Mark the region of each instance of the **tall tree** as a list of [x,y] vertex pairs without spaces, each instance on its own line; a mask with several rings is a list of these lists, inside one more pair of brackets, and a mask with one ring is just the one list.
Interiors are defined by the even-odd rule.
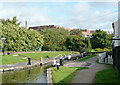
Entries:
[[3,37],[7,39],[5,41],[6,45],[5,49],[8,51],[31,51],[38,50],[38,46],[42,47],[43,43],[43,36],[38,32],[34,30],[29,30],[24,27],[20,27],[18,23],[17,22],[16,18],[13,19],[13,20],[9,22],[9,18],[7,21],[9,23],[3,23],[3,21],[1,25],[0,23],[0,33],[1,31],[0,36],[2,39]]
[[1,19],[2,24],[5,25],[12,24],[18,26],[22,23],[20,22],[18,22],[18,20],[16,16],[14,16],[12,20],[8,19],[4,20],[6,19]]
[[65,41],[66,43],[66,38],[68,35],[68,30],[67,30],[60,28],[51,28],[49,29],[45,29],[39,30],[40,34],[44,35],[44,41],[43,50],[53,50],[51,51],[60,50],[63,51],[61,50],[66,50]]
[[92,35],[92,37],[90,41],[91,41],[92,46],[93,50],[95,48],[103,48],[101,49],[106,48],[110,48],[111,46],[111,41],[112,35],[108,34],[106,34],[108,33],[102,30],[96,30]]
[[77,51],[82,52],[86,50],[86,49],[91,47],[91,46],[90,42],[87,38],[83,37],[81,30],[75,29],[73,30],[71,30],[70,33],[69,37],[67,38],[66,43],[67,48],[73,51]]

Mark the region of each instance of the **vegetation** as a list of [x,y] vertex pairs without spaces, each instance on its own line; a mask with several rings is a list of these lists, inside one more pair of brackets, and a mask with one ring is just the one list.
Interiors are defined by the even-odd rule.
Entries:
[[99,59],[98,60],[97,58],[96,63],[99,63]]
[[106,48],[111,48],[111,39],[113,36],[113,34],[107,34],[107,32],[100,30],[96,30],[92,35],[92,37],[90,41],[91,41],[92,46],[93,50],[95,48],[99,48],[103,49]]
[[41,34],[34,30],[29,30],[24,27],[20,27],[19,25],[20,23],[21,22],[17,23],[18,19],[17,21],[16,17],[13,17],[13,20],[8,20],[10,19],[5,20],[1,20],[0,28],[1,32],[0,34],[1,38],[6,38],[5,43],[6,43],[5,46],[6,44],[5,49],[7,51],[31,51],[31,50],[33,51],[38,50],[38,46],[41,47],[43,43],[43,36]]
[[110,84],[111,83],[117,85],[118,84],[119,85],[120,83],[120,77],[118,73],[117,69],[113,68],[115,69],[113,69],[112,65],[106,65],[107,69],[97,72],[94,79],[94,83],[97,83],[95,84],[100,83],[109,83]]
[[87,56],[77,60],[75,61],[83,61],[93,57],[97,55],[96,54],[92,54],[94,55]]
[[83,69],[87,69],[87,67],[60,67],[60,68],[58,71],[56,68],[52,68],[52,69],[53,83],[57,84],[62,83],[70,83],[70,82],[74,76],[76,71],[79,70]]
[[50,28],[48,29],[37,30],[41,33],[39,34],[42,34],[44,37],[44,44],[42,48],[42,50],[49,51],[64,51],[68,50],[65,45],[66,39],[67,38],[69,33],[68,30],[66,30],[62,28]]
[[[56,57],[57,55],[58,57],[63,56],[65,54],[65,55],[69,55],[70,53],[77,53],[77,52],[59,51],[60,52],[22,53],[22,54],[18,54],[19,56],[5,55],[5,56],[0,55],[0,60],[1,62],[0,62],[0,66],[1,64],[13,64],[13,63],[21,63],[21,62],[27,62],[28,61],[27,59],[24,59],[22,57],[29,57],[30,56],[32,60],[39,60],[41,56],[43,59],[48,58],[46,57],[48,55],[50,58]],[[59,55],[60,53],[61,55]],[[58,55],[59,55],[59,56]]]
[[80,51],[78,52],[86,51],[84,50],[91,47],[90,41],[86,38],[82,36],[82,34],[80,30],[70,30],[72,31],[68,32],[69,31],[62,28],[58,28],[60,27],[56,28],[44,29],[39,30],[41,29],[38,30],[40,33],[41,34],[44,36],[44,44],[42,48],[44,50],[50,51],[48,50],[55,51],[69,51],[67,50],[74,51]]
[[[76,29],[69,31],[65,29],[62,28],[64,27],[53,28],[39,29],[36,31],[31,29],[29,30],[24,27],[20,27],[20,23],[22,23],[17,20],[17,17],[13,17],[13,19],[12,20],[8,19],[1,19],[0,22],[0,38],[6,38],[5,44],[6,42],[5,50],[8,51],[35,51],[39,49],[37,48],[42,48],[43,51],[74,51],[83,52],[83,51],[87,52],[91,52],[91,48],[95,49],[95,50],[99,50],[103,49],[107,51],[111,48],[111,39],[113,36],[113,34],[108,34],[104,31],[100,30],[96,30],[93,34],[91,40],[90,40],[87,38],[83,37],[83,35],[80,29]],[[0,40],[0,48],[3,48],[2,43]],[[101,49],[96,49],[98,48],[100,48]]]
[[100,52],[104,51],[108,52],[112,50],[111,49],[105,48],[104,49],[98,48],[94,48],[96,49],[92,49],[91,52]]
[[30,55],[31,59],[35,60],[39,60],[41,56],[43,59],[48,58],[45,56],[49,56],[49,58],[53,58],[59,55],[60,53],[61,55],[59,56],[63,56],[64,54],[67,55],[68,55],[72,52],[64,51],[61,51],[57,52],[48,52],[34,53],[28,53],[18,54],[21,56],[25,57],[29,57]]
[[72,30],[71,32],[70,30],[70,35],[66,40],[66,44],[67,48],[73,51],[74,51],[82,52],[89,48],[91,48],[91,44],[89,40],[87,39],[89,38],[82,37],[82,34],[80,30]]
[[3,64],[12,64],[16,63],[27,62],[27,59],[22,59],[22,58],[10,55],[6,55],[4,56],[0,55],[0,59],[2,60],[2,64],[1,62],[0,65]]

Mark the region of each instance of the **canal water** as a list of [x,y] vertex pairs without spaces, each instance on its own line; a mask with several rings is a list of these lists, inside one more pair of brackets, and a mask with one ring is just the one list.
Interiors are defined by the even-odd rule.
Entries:
[[46,74],[46,69],[48,68],[44,67],[33,67],[35,68],[22,70],[16,71],[6,72],[2,73],[2,83],[42,83],[46,84],[47,80],[46,82],[47,79]]

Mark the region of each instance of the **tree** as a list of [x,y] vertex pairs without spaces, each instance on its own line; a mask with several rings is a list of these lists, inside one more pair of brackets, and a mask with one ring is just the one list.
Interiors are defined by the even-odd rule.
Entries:
[[59,50],[60,51],[67,50],[66,46],[65,45],[66,39],[69,33],[68,30],[66,30],[62,28],[49,28],[51,29],[46,29],[38,30],[40,33],[41,34],[44,36],[44,41],[43,50],[49,50],[47,51],[51,50],[54,51],[58,51]]
[[101,49],[106,48],[110,48],[111,46],[111,41],[112,35],[108,34],[106,34],[108,33],[102,30],[96,30],[92,35],[92,37],[90,41],[91,41],[92,46],[93,50],[95,48],[103,48]]
[[33,51],[38,50],[38,46],[42,47],[43,43],[43,36],[41,34],[34,30],[29,30],[24,27],[19,27],[18,22],[17,24],[16,19],[15,17],[12,21],[14,22],[10,23],[6,23],[8,24],[4,23],[0,24],[1,35],[0,33],[1,38],[3,38],[3,37],[7,39],[5,41],[6,45],[5,47],[6,51]]
[[19,23],[16,16],[14,16],[12,20],[8,19],[4,20],[6,19],[1,19],[1,21],[3,25],[7,25],[12,24],[18,26],[22,23],[20,21]]
[[82,52],[86,50],[86,49],[91,47],[90,41],[86,38],[82,36],[82,32],[79,30],[75,30],[75,29],[71,31],[70,30],[70,35],[67,39],[66,41],[66,45],[69,50]]

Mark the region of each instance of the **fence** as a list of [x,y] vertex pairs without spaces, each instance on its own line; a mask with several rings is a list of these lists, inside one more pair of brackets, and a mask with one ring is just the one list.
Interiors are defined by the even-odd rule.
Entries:
[[114,67],[115,65],[120,73],[120,46],[113,48],[113,65]]

